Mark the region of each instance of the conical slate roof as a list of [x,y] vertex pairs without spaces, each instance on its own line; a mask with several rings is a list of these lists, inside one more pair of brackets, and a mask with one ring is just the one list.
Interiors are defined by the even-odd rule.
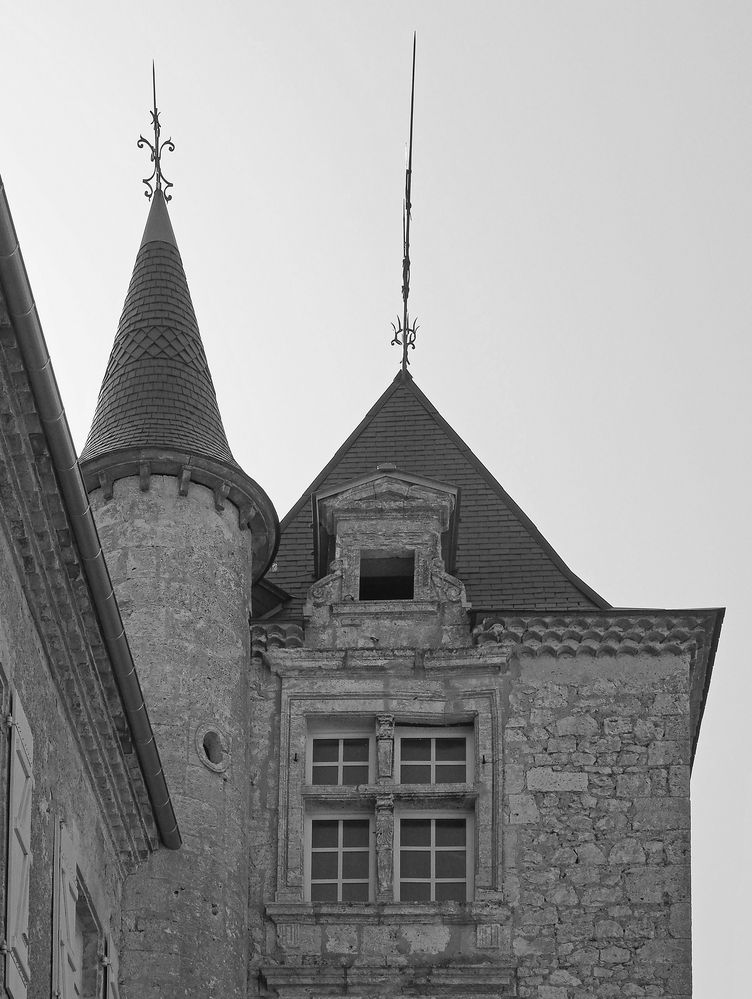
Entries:
[[91,429],[80,459],[84,462],[124,448],[156,447],[198,455],[237,467],[228,446],[183,267],[162,192],[155,191],[110,358],[102,384]]

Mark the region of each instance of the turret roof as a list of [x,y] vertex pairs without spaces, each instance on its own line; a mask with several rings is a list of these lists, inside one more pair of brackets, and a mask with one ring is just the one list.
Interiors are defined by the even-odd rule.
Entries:
[[157,189],[154,194],[112,351],[102,384],[90,433],[80,457],[85,462],[123,448],[158,447],[192,453],[237,467],[228,444],[180,256],[162,191]]
[[312,547],[311,494],[335,486],[375,471],[378,464],[393,463],[399,471],[435,479],[460,487],[459,524],[454,572],[465,584],[473,608],[548,609],[608,608],[609,604],[576,576],[568,567],[514,501],[444,419],[407,373],[400,372],[370,411],[282,521],[276,570],[266,578],[290,596],[281,617],[298,618],[314,572]]

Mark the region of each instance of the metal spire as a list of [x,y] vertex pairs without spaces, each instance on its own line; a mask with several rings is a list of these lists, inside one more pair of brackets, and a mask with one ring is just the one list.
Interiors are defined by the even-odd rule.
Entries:
[[154,140],[153,144],[141,135],[137,144],[139,148],[148,147],[151,152],[150,160],[154,165],[151,175],[143,180],[148,190],[143,193],[150,201],[156,190],[163,193],[165,201],[171,200],[171,195],[166,192],[174,185],[164,177],[161,167],[161,155],[166,146],[171,152],[176,150],[171,138],[160,143],[161,126],[159,120],[159,112],[157,108],[154,60],[152,66],[153,90],[153,108],[151,112]]
[[415,77],[416,32],[414,32],[412,70],[409,140],[406,167],[405,194],[403,206],[403,281],[402,285],[403,313],[402,320],[398,315],[397,322],[392,324],[394,336],[390,344],[402,346],[402,371],[406,373],[409,362],[407,354],[409,348],[415,349],[415,338],[418,327],[417,322],[410,323],[408,304],[410,277],[410,240],[413,131]]

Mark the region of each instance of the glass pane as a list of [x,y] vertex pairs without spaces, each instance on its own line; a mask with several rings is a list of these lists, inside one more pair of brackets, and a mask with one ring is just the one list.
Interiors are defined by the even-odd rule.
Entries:
[[315,785],[337,785],[339,780],[338,766],[328,766],[314,765],[312,769],[312,783]]
[[343,820],[343,846],[348,847],[369,847],[369,839],[370,825],[368,819],[361,820]]
[[336,879],[338,875],[338,854],[335,852],[317,852],[313,851],[311,855],[311,876],[313,880],[323,880]]
[[461,879],[466,877],[466,854],[464,850],[438,850],[435,856],[435,874],[436,878],[459,878]]
[[430,855],[430,851],[412,850],[400,850],[400,874],[402,878],[430,878],[431,874]]
[[343,745],[343,761],[348,762],[363,762],[367,763],[369,758],[369,739],[345,739]]
[[342,877],[345,879],[355,879],[368,880],[369,874],[369,855],[367,851],[343,852],[342,863]]
[[400,881],[400,897],[402,902],[426,902],[430,901],[430,883],[415,883]]
[[427,784],[431,783],[431,770],[430,765],[417,765],[413,764],[407,765],[401,765],[401,775],[400,779],[401,783],[408,783]]
[[313,762],[337,762],[339,757],[339,740],[335,739],[313,739]]
[[422,739],[403,738],[401,741],[401,759],[404,761],[430,761],[431,755],[431,740],[426,738]]
[[431,834],[431,821],[427,819],[402,819],[400,825],[402,846],[429,846]]
[[452,761],[450,762],[463,761],[466,759],[466,738],[444,738],[440,737],[436,739],[436,746],[435,753],[437,761]]
[[312,883],[311,888],[311,902],[322,902],[326,901],[337,902],[337,884],[322,884]]
[[460,764],[452,765],[448,764],[436,765],[436,784],[449,783],[464,783],[466,780],[466,764]]
[[368,783],[369,774],[367,765],[345,765],[343,768],[343,774],[342,783],[347,786],[351,786]]
[[338,820],[315,820],[311,822],[312,832],[312,844],[313,848],[322,847],[336,847],[338,844]]
[[436,846],[464,846],[466,842],[466,823],[465,819],[436,819]]
[[342,902],[367,902],[369,899],[369,886],[367,882],[364,883],[346,883],[342,885]]
[[437,883],[435,886],[435,897],[436,901],[452,901],[465,902],[467,896],[466,885],[464,881],[457,883]]

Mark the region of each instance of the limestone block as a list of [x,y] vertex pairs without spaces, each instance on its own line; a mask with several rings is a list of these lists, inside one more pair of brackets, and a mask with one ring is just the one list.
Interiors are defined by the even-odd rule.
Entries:
[[583,791],[587,789],[588,783],[588,777],[586,773],[556,771],[549,767],[536,767],[529,770],[527,774],[527,785],[529,790],[546,791]]
[[597,721],[592,716],[582,714],[570,716],[557,720],[556,725],[557,735],[594,736],[599,732],[599,726]]
[[626,874],[625,879],[627,897],[630,902],[640,904],[652,904],[683,901],[689,899],[689,870],[684,867],[668,866],[663,868],[646,867],[645,869]]
[[531,794],[509,794],[509,820],[510,824],[524,824],[535,823],[539,821],[540,815],[534,799]]
[[634,816],[632,822],[633,829],[642,831],[653,830],[674,830],[689,829],[690,819],[689,800],[684,798],[671,798],[655,799],[646,798],[636,800],[634,804]]
[[625,838],[615,842],[609,853],[609,864],[645,864],[645,852],[638,839]]

